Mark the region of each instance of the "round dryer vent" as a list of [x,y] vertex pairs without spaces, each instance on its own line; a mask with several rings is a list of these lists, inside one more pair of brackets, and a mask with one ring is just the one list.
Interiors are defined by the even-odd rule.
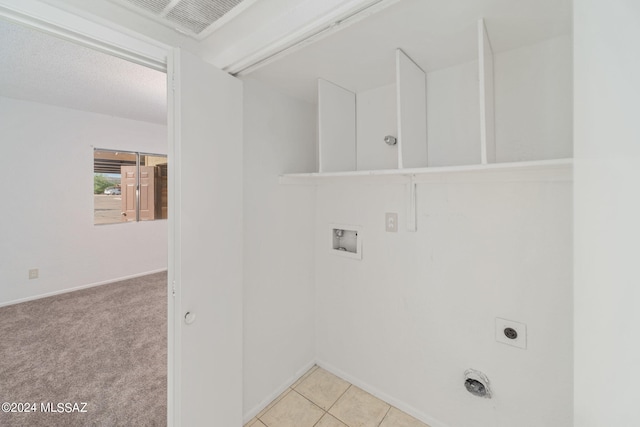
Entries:
[[472,369],[467,369],[464,374],[465,382],[464,380],[464,385],[467,391],[475,396],[486,398],[491,398],[491,391],[489,385],[489,380],[487,376],[483,373]]

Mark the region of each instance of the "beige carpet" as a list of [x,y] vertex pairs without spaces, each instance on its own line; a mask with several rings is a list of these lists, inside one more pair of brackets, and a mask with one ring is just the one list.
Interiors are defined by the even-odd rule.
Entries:
[[[6,307],[0,308],[0,403],[10,402],[35,404],[37,412],[25,413],[0,412],[0,426],[48,427],[57,426],[166,426],[167,348],[167,273],[159,273]],[[56,410],[61,412],[42,412],[42,403]],[[83,409],[87,412],[74,412]]]

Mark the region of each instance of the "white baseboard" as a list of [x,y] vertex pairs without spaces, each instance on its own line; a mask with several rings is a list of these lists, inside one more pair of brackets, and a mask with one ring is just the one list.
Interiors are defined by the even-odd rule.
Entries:
[[150,271],[107,280],[65,289],[18,299],[0,303],[0,307],[4,307],[21,303],[40,299],[76,291],[112,283],[135,278],[166,271],[168,269],[160,269],[158,270]]
[[243,425],[245,424],[257,415],[281,394],[285,391],[310,369],[317,363],[314,359],[295,372],[293,377],[288,378],[285,382],[280,385],[276,390],[266,397],[257,405],[245,413],[244,416]]
[[379,390],[373,387],[357,378],[352,376],[328,363],[319,360],[315,363],[320,367],[347,381],[356,386],[386,402],[400,410],[425,423],[432,427],[450,427],[450,426],[434,418]]

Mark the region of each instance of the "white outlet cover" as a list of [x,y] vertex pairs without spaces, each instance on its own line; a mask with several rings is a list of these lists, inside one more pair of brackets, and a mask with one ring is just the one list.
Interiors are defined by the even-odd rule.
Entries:
[[[523,349],[527,349],[527,337],[526,324],[501,318],[495,318],[495,327],[496,341],[505,344]],[[513,339],[507,337],[504,332],[506,328],[513,328],[517,333],[517,337]]]
[[396,213],[386,213],[385,216],[385,228],[387,232],[394,232],[394,233],[398,232],[398,214]]

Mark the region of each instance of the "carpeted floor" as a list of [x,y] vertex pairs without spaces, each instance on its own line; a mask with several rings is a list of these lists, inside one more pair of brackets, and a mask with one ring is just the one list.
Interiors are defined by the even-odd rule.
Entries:
[[[63,426],[166,426],[167,374],[167,273],[159,273],[83,290],[0,308],[0,402],[3,406],[0,412],[0,426],[48,427]],[[24,409],[25,403],[36,412],[24,413],[3,412],[7,409],[3,402],[18,403],[12,409]],[[47,406],[59,412],[42,412]]]

